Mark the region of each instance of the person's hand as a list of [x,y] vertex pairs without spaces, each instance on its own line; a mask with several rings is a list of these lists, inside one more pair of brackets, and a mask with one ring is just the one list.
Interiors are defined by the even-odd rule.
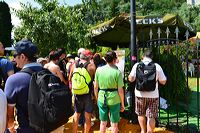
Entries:
[[16,133],[16,131],[14,127],[10,128],[8,128],[9,132],[10,133]]
[[9,133],[16,133],[16,129],[15,128],[16,124],[15,123],[10,127],[6,129],[9,130]]
[[124,105],[121,105],[120,110],[120,112],[124,112],[125,108]]
[[6,130],[8,131],[5,133],[9,132],[7,133],[16,133],[16,128],[15,130],[16,124],[16,123],[14,119],[14,116],[9,116],[11,117],[7,117],[7,126],[6,124],[7,128]]

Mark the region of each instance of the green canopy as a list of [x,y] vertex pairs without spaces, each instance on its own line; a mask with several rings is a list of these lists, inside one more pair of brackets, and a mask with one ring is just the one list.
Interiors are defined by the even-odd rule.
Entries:
[[[181,16],[170,14],[168,14],[164,16],[136,16],[136,29],[137,41],[139,46],[147,45],[149,43],[158,43],[158,42],[162,43],[166,43],[170,41],[172,44],[172,40],[175,41],[186,40],[190,37],[195,35],[194,29],[187,23],[183,21],[180,17]],[[120,47],[129,47],[130,41],[130,33],[131,35],[130,26],[130,16],[127,14],[122,14],[122,15],[115,17],[110,20],[91,28],[92,38],[96,44],[97,43],[99,46],[116,47],[117,45]]]

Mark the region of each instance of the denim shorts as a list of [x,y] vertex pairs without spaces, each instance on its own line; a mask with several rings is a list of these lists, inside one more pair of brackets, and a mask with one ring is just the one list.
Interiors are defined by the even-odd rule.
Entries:
[[82,95],[75,95],[74,98],[74,108],[75,112],[79,113],[83,112],[92,113],[93,109],[93,103],[92,99],[91,94],[86,94]]

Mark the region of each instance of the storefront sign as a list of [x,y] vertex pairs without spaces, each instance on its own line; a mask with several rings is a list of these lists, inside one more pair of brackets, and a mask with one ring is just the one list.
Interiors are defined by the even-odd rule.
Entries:
[[139,24],[162,24],[163,23],[163,19],[158,17],[154,18],[148,18],[140,19],[136,19],[136,23]]

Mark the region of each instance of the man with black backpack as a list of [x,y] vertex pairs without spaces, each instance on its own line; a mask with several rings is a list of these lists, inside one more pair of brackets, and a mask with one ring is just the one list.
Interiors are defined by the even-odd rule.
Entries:
[[14,115],[14,107],[16,107],[17,113],[17,119],[19,126],[16,133],[48,133],[52,131],[58,132],[57,128],[68,122],[68,118],[72,115],[71,104],[71,93],[69,89],[67,89],[65,83],[61,82],[60,78],[55,75],[47,69],[44,69],[41,64],[35,63],[37,58],[36,59],[37,47],[29,40],[23,40],[16,43],[15,49],[16,51],[15,54],[15,60],[18,67],[23,69],[21,71],[9,77],[6,84],[5,89],[5,93],[7,97],[8,103],[8,109],[7,113],[8,119],[8,129],[11,133],[14,132],[14,120],[15,122]]
[[[165,75],[160,65],[156,63],[153,63],[152,58],[153,58],[153,54],[151,50],[146,50],[144,53],[142,61],[134,65],[128,78],[130,82],[136,81],[135,92],[135,111],[138,116],[138,120],[141,128],[141,133],[153,133],[153,131],[155,127],[155,119],[157,118],[158,114],[159,98],[159,94],[158,85],[160,84],[164,85],[165,84],[167,80]],[[147,121],[146,119],[147,116]]]
[[[17,133],[35,133],[34,129],[33,129],[29,126],[28,111],[28,100],[29,84],[31,76],[30,74],[23,72],[19,72],[10,76],[9,76],[5,85],[5,93],[7,98],[8,104],[7,114],[8,122],[7,120],[8,129],[11,133],[15,131],[14,126],[15,128],[15,124],[14,109],[16,108],[17,113],[16,111],[17,120],[19,125],[17,129],[16,130]],[[16,63],[17,63],[17,67],[22,68],[22,70],[26,68],[30,68],[33,71],[38,71],[42,70],[42,66],[40,64],[34,63],[36,62],[36,58],[37,48],[32,42],[32,41],[25,39],[25,40],[18,41],[14,48],[16,50],[14,55]]]

